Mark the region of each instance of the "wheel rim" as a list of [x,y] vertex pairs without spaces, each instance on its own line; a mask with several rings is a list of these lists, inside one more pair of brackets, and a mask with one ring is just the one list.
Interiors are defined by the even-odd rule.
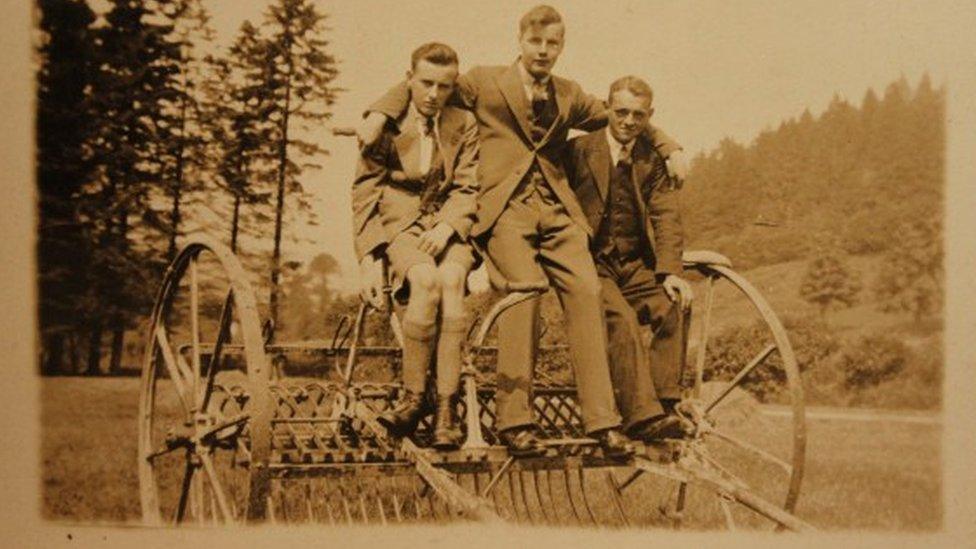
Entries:
[[[697,337],[697,346],[689,355],[689,366],[695,368],[692,392],[699,413],[707,411],[704,432],[691,446],[703,466],[721,477],[743,481],[749,492],[790,513],[795,511],[804,472],[806,433],[802,383],[794,352],[784,327],[765,299],[747,280],[723,265],[699,264],[691,266],[706,277],[703,305],[696,300],[697,327],[692,327],[691,337]],[[759,334],[765,340],[756,343],[746,356],[717,379],[727,384],[707,395],[704,390],[709,373],[715,374],[717,360],[712,356],[718,333],[713,307],[718,283],[731,287],[732,297],[725,296],[726,300],[739,300],[739,306],[750,308],[756,320],[746,332]],[[672,491],[662,509],[680,524],[686,518],[690,524],[723,525],[733,529],[744,524],[757,525],[757,516],[770,516],[747,504],[714,492],[679,483]],[[783,379],[784,387],[779,396],[789,399],[788,419],[768,419],[757,407],[751,417],[729,422],[727,407],[756,376],[768,374],[774,368]],[[784,525],[772,519],[778,528]]]
[[[239,262],[226,247],[203,237],[186,245],[167,270],[153,309],[141,381],[138,466],[140,481],[140,500],[145,523],[153,525],[191,521],[199,523],[233,522],[263,514],[262,502],[267,491],[266,465],[270,452],[270,399],[268,383],[270,371],[264,352],[254,295]],[[238,367],[225,367],[229,356],[237,360]]]

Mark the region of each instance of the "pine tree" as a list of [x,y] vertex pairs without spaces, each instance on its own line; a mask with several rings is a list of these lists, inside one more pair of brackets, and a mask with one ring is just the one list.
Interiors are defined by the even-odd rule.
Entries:
[[85,277],[78,276],[77,269],[88,261],[90,250],[76,207],[77,195],[92,173],[88,144],[92,129],[86,90],[90,82],[94,44],[91,27],[96,17],[84,0],[39,0],[39,24],[42,35],[38,58],[40,62],[37,75],[38,103],[36,123],[37,149],[36,165],[39,203],[38,247],[39,299],[39,322],[45,358],[41,366],[44,373],[52,374],[64,371],[62,363],[66,345],[84,325],[94,310],[85,304]]
[[85,218],[91,226],[96,251],[89,266],[91,298],[102,312],[102,318],[94,319],[89,340],[88,373],[99,371],[102,332],[108,327],[112,335],[109,371],[116,372],[120,369],[125,330],[134,319],[133,313],[145,307],[152,296],[144,290],[156,283],[162,271],[162,256],[158,249],[168,228],[152,208],[150,199],[164,182],[168,138],[175,123],[173,116],[179,95],[177,85],[179,45],[173,38],[174,3],[170,1],[142,2],[111,0],[105,26],[97,30],[98,62],[91,93],[97,132],[92,142],[99,173],[85,193]]
[[885,254],[875,286],[875,292],[881,302],[878,308],[887,312],[910,312],[917,323],[927,315],[941,312],[944,295],[944,253],[941,221],[937,219],[927,220],[919,220],[903,225],[892,248]]
[[268,85],[272,95],[273,110],[270,119],[278,125],[274,140],[276,179],[274,239],[271,266],[270,314],[273,323],[278,324],[279,280],[281,272],[281,250],[286,192],[298,208],[307,213],[309,209],[307,196],[298,179],[305,170],[321,168],[310,159],[327,152],[318,143],[301,139],[298,130],[307,130],[310,123],[320,124],[330,117],[330,109],[338,90],[331,85],[338,73],[335,60],[327,51],[328,42],[323,38],[325,17],[311,0],[276,0],[265,14],[265,26],[269,31],[268,50],[273,71]]
[[[268,85],[273,66],[269,59],[268,46],[256,27],[249,22],[244,22],[233,45],[226,56],[210,59],[216,81],[209,91],[215,108],[211,130],[217,148],[216,175],[221,187],[231,196],[229,244],[233,251],[239,252],[239,241],[249,216],[253,225],[272,219],[259,213],[270,201],[275,173],[268,168],[273,154],[267,146],[273,139],[275,127],[269,120],[273,105]],[[252,208],[251,217],[246,208]]]
[[833,308],[853,306],[857,301],[857,297],[862,287],[859,274],[848,267],[837,252],[828,250],[823,252],[810,263],[801,283],[799,294],[802,299],[818,307],[821,317],[825,319],[827,311]]

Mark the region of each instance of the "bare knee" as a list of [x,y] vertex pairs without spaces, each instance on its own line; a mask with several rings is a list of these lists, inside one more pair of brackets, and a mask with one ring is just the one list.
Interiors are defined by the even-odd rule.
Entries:
[[436,307],[440,299],[440,283],[437,271],[433,266],[420,264],[422,265],[416,265],[409,270],[406,277],[410,287],[410,301],[418,305],[422,305],[428,307]]
[[459,296],[463,296],[467,273],[463,267],[452,263],[444,263],[438,269],[437,275],[441,290],[444,295]]

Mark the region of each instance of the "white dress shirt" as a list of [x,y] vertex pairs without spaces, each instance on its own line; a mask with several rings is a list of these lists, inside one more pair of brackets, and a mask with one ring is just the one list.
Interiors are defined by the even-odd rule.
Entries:
[[533,92],[535,87],[539,87],[547,93],[549,80],[551,79],[551,75],[548,75],[544,78],[540,80],[536,80],[534,76],[530,74],[523,64],[520,57],[516,63],[519,71],[524,91],[530,105],[532,104],[534,94]]
[[419,168],[420,175],[426,175],[429,171],[431,167],[435,139],[439,141],[439,126],[440,110],[433,116],[434,120],[433,132],[428,134],[427,127],[427,117],[418,112],[412,102],[410,102],[408,115],[417,132],[420,147],[419,158],[420,163]]
[[606,138],[610,148],[610,152],[612,160],[612,165],[615,167],[620,158],[629,158],[631,149],[635,140],[632,140],[625,144],[619,142],[612,134],[608,126],[605,131]]

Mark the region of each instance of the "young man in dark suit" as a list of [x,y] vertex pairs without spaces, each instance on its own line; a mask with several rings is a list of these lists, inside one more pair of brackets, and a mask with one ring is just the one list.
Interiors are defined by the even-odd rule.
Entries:
[[[677,185],[668,174],[663,156],[656,150],[646,130],[651,115],[653,94],[649,84],[630,75],[611,84],[608,102],[609,120],[608,127],[573,139],[569,150],[567,168],[570,184],[578,198],[593,235],[590,246],[603,290],[609,341],[609,359],[617,402],[623,416],[625,431],[630,437],[649,441],[682,436],[685,426],[674,412],[674,406],[680,396],[679,377],[686,332],[680,329],[679,315],[691,305],[692,293],[690,285],[682,277],[683,230],[680,217]],[[654,335],[650,349],[645,352],[640,333],[640,321],[651,325]]]
[[475,260],[467,238],[475,219],[478,184],[476,176],[478,153],[477,125],[471,112],[445,105],[458,76],[458,58],[454,50],[443,44],[427,43],[414,50],[408,75],[409,107],[400,118],[387,124],[378,142],[362,151],[353,188],[354,247],[360,259],[364,298],[382,308],[378,300],[384,283],[382,261],[387,259],[395,300],[407,304],[402,318],[404,394],[396,405],[377,419],[397,436],[412,433],[421,415],[427,370],[436,353],[437,403],[433,445],[440,449],[456,448],[460,439],[452,399],[458,388],[461,365],[461,347],[468,328],[463,305],[465,279]]
[[[521,18],[518,37],[521,55],[512,66],[477,66],[459,78],[453,101],[473,112],[479,124],[481,151],[477,220],[471,234],[485,253],[490,271],[511,282],[550,281],[562,305],[585,430],[599,440],[606,455],[625,458],[634,452],[633,444],[619,432],[621,419],[614,401],[607,358],[607,344],[604,335],[600,282],[588,251],[589,225],[567,181],[562,162],[568,129],[594,130],[605,126],[608,117],[603,102],[584,93],[577,83],[550,74],[563,48],[564,27],[559,12],[548,6],[536,6]],[[533,427],[531,381],[538,345],[538,300],[529,300],[507,310],[498,319],[499,352],[498,356],[497,425],[512,455],[537,455],[545,449]],[[407,102],[405,86],[399,85],[372,106],[359,135],[367,143],[386,119],[399,116]],[[664,138],[659,146],[670,152],[677,147]]]

